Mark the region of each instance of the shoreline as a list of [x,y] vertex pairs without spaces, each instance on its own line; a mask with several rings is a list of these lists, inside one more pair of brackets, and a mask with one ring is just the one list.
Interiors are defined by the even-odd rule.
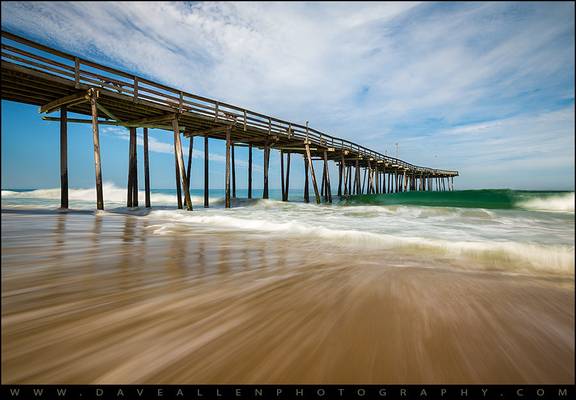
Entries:
[[574,379],[574,278],[568,277],[511,275],[490,271],[458,271],[453,268],[463,262],[430,255],[411,255],[393,251],[372,251],[361,258],[347,249],[266,235],[210,229],[180,236],[176,225],[169,235],[153,235],[152,221],[127,215],[45,214],[6,213],[2,212],[2,379],[3,383],[369,383],[393,384],[508,383],[571,383]]

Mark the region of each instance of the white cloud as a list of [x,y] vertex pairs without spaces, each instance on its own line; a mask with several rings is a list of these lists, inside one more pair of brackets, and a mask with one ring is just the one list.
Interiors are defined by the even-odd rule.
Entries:
[[[557,147],[573,142],[574,132],[557,118],[551,121],[538,120],[539,134],[530,126],[509,126],[510,119],[531,121],[532,114],[545,115],[560,101],[573,101],[574,81],[574,4],[472,2],[427,4],[402,2],[295,2],[208,2],[204,3],[138,2],[74,2],[70,3],[38,2],[15,3],[2,2],[2,26],[103,63],[112,64],[194,93],[225,101],[296,122],[310,121],[312,126],[327,133],[353,140],[383,152],[399,140],[409,162],[421,165],[428,161],[440,168],[457,168],[452,163],[454,151],[471,162],[506,152],[542,159],[544,151],[557,151]],[[449,128],[427,132],[410,130],[432,119],[440,121]],[[172,144],[150,140],[151,151],[172,153]],[[482,141],[459,138],[464,135],[475,136],[482,132],[489,134]],[[469,125],[470,120],[492,122]],[[217,161],[222,161],[222,155],[210,155]]]

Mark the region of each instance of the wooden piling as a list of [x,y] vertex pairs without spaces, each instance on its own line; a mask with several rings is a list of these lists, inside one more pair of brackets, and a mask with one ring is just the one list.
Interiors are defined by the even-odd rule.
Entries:
[[329,171],[327,155],[327,151],[325,149],[323,153],[324,159],[325,180],[326,188],[325,186],[326,200],[330,203],[332,203],[331,189]]
[[312,179],[313,186],[315,194],[316,203],[319,204],[321,203],[320,195],[319,193],[317,184],[313,165],[309,146],[308,142],[306,142],[305,147],[306,152],[308,161],[308,164],[310,171]]
[[269,155],[270,149],[269,144],[267,139],[266,141],[264,151],[264,180],[263,195],[263,199],[268,199],[269,197],[268,179],[269,159]]
[[341,161],[339,164],[339,179],[338,190],[337,194],[340,198],[342,195],[342,188],[343,170],[343,165]]
[[289,152],[287,152],[287,168],[286,172],[285,191],[285,201],[288,201],[289,195],[289,189],[290,173],[291,153]]
[[129,129],[129,148],[128,169],[127,192],[127,201],[126,206],[129,208],[133,207],[133,187],[132,189],[133,181],[133,144],[134,138],[132,134],[132,129]]
[[308,164],[307,155],[305,154],[303,155],[304,165],[305,174],[304,189],[304,201],[309,204],[309,188],[308,169]]
[[144,162],[145,184],[145,207],[150,209],[151,205],[150,181],[149,168],[149,161],[148,138],[148,128],[143,128]]
[[138,207],[138,184],[137,161],[137,135],[136,128],[130,128],[130,135],[133,136],[132,147],[132,189],[132,207]]
[[175,131],[174,136],[174,146],[175,168],[175,178],[176,182],[177,200],[177,205],[178,209],[183,209],[181,182],[180,171],[178,161],[177,141],[177,137],[179,137],[179,131],[177,134]]
[[235,147],[233,141],[231,144],[231,169],[232,189],[232,198],[236,199],[236,184],[235,163]]
[[283,150],[280,150],[281,171],[281,181],[282,201],[285,201],[285,191],[284,172],[284,154]]
[[[180,172],[180,176],[182,183],[182,188],[184,191],[186,206],[188,211],[192,211],[192,205],[191,200],[190,193],[188,189],[188,178],[187,180],[183,157],[182,146],[180,138],[180,133],[179,128],[178,121],[176,118],[172,120],[172,125],[174,132],[174,143],[175,141],[178,168]],[[181,202],[180,195],[179,197]]]
[[226,160],[225,183],[225,208],[230,208],[230,173],[231,145],[230,130],[229,126],[226,131]]
[[250,142],[249,146],[248,163],[248,199],[252,198],[252,150],[252,145]]
[[191,135],[189,139],[189,148],[187,164],[187,169],[186,173],[188,181],[187,182],[188,186],[188,190],[190,189],[191,181],[191,171],[193,152],[193,148],[194,140],[193,142],[194,137]]
[[69,205],[68,197],[68,182],[67,149],[67,107],[63,105],[60,109],[60,161],[61,183],[61,209],[68,209]]
[[207,208],[209,207],[209,153],[208,134],[204,138],[204,207]]
[[98,114],[96,100],[97,93],[94,89],[90,89],[90,98],[92,121],[93,138],[94,148],[95,173],[96,177],[96,186],[97,208],[99,210],[104,210],[103,193],[102,180],[101,167],[100,150],[99,137],[98,118]]

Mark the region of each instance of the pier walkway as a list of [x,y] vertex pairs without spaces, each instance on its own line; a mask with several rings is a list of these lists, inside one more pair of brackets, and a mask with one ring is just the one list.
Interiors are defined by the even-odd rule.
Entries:
[[[48,47],[2,30],[1,77],[1,99],[37,105],[43,115],[60,110],[60,117],[42,116],[46,120],[60,122],[61,196],[61,207],[68,208],[67,123],[83,123],[92,124],[98,210],[104,208],[99,139],[99,125],[113,125],[127,127],[130,133],[127,207],[138,206],[138,191],[136,145],[136,128],[144,128],[145,206],[150,207],[150,187],[148,153],[148,128],[168,130],[174,135],[174,141],[178,206],[192,210],[189,189],[191,154],[186,165],[182,147],[182,138],[204,137],[204,206],[208,208],[208,138],[226,140],[226,206],[230,208],[230,198],[236,195],[234,147],[249,147],[248,172],[248,197],[252,198],[252,151],[254,147],[264,151],[264,198],[268,198],[269,156],[272,149],[281,151],[282,186],[283,200],[288,200],[291,155],[302,155],[306,172],[304,200],[309,201],[309,176],[312,180],[315,202],[332,202],[332,192],[328,164],[331,160],[338,165],[338,196],[346,196],[365,193],[387,193],[414,190],[453,190],[453,179],[459,172],[418,166],[377,152],[352,142],[323,133],[309,126],[290,122],[173,88]],[[89,116],[90,118],[68,118],[68,112]],[[317,180],[316,175],[322,169],[322,178]]]

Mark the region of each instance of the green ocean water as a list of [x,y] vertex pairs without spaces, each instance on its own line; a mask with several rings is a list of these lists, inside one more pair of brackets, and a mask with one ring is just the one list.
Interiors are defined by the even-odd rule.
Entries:
[[[449,192],[410,192],[353,196],[348,199],[342,200],[344,204],[355,205],[402,205],[471,208],[494,209],[540,209],[548,208],[552,211],[569,211],[571,203],[573,211],[573,194],[570,202],[571,191],[522,191],[506,189],[485,189],[483,190],[465,190]],[[555,204],[560,200],[563,204]]]

